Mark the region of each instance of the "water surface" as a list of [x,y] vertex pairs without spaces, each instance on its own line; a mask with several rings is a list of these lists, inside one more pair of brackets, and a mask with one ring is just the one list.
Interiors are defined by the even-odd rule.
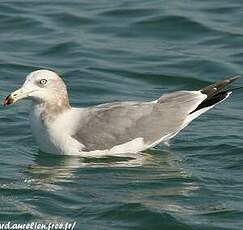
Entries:
[[[56,157],[40,152],[32,138],[28,122],[29,102],[21,102],[16,105],[0,110],[0,222],[13,221],[24,223],[34,221],[43,222],[77,222],[76,229],[205,229],[240,230],[243,226],[243,128],[242,91],[238,91],[228,100],[195,121],[173,140],[170,147],[161,146],[131,158],[84,159],[69,157]],[[200,1],[196,0],[163,0],[79,1],[3,1],[0,5],[0,94],[2,98],[21,84],[26,74],[39,68],[49,68],[61,73],[68,86],[72,105],[85,107],[105,102],[131,100],[152,100],[167,92],[184,89],[197,89],[220,79],[242,72],[243,44],[243,5],[241,1],[211,0]],[[234,85],[243,85],[241,80]]]

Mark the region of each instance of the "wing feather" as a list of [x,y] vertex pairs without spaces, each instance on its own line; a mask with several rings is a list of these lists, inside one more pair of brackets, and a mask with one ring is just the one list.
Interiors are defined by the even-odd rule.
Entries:
[[87,151],[109,149],[115,146],[128,142],[137,138],[143,138],[144,142],[149,145],[157,141],[163,137],[169,134],[178,132],[183,126],[188,114],[192,111],[204,100],[206,96],[198,91],[178,91],[178,92],[167,94],[161,97],[155,102],[118,102],[91,107],[86,110],[86,114],[82,114],[77,130],[73,137],[83,144]]

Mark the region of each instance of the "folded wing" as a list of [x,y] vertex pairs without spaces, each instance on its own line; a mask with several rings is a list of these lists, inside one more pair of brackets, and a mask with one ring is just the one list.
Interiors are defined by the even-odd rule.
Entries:
[[109,149],[113,147],[133,140],[137,138],[143,138],[145,145],[150,145],[158,141],[163,137],[180,131],[184,126],[185,121],[189,113],[195,109],[207,96],[197,91],[179,91],[174,93],[168,94],[161,97],[156,102],[124,102],[107,104],[89,108],[82,116],[77,131],[73,137],[85,146],[85,151],[100,150]]

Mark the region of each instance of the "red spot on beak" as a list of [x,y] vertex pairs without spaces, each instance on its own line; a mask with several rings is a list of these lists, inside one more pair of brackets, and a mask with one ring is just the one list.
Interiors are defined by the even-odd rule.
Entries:
[[11,95],[9,95],[4,99],[3,104],[4,106],[9,105],[13,103],[13,99],[12,99]]

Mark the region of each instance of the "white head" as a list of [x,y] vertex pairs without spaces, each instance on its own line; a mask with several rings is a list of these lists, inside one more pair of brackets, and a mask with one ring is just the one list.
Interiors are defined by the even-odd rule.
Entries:
[[21,88],[11,93],[4,101],[4,105],[12,104],[21,99],[28,98],[32,99],[33,103],[38,104],[45,104],[56,107],[65,107],[69,108],[68,96],[65,84],[61,78],[54,72],[49,70],[38,70],[33,72],[32,72],[27,76],[25,81]]

